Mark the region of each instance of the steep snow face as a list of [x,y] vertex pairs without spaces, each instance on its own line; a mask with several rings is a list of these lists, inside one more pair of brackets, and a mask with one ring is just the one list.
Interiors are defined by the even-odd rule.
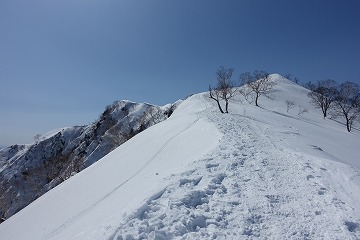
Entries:
[[126,141],[138,133],[149,127],[167,118],[167,114],[168,108],[162,108],[148,104],[141,104],[128,101],[117,101],[107,107],[105,111],[95,123],[87,126],[77,126],[54,130],[38,138],[35,143],[27,145],[15,145],[0,150],[0,217],[9,217],[52,188],[95,162]]
[[[358,146],[352,142],[359,142],[360,135],[357,130],[349,134],[341,123],[322,118],[321,112],[311,106],[306,95],[307,90],[276,75],[271,76],[278,84],[272,93],[273,100],[261,97],[257,108],[238,95],[230,101],[229,114],[220,114],[215,103],[205,93],[192,96],[181,104],[169,119],[142,132],[91,166],[38,199],[29,206],[0,225],[0,235],[6,239],[218,239],[360,239],[360,174],[357,162]],[[285,100],[294,100],[296,107],[287,112]],[[309,110],[299,115],[299,108]],[[346,150],[342,150],[342,144],[347,146]]]

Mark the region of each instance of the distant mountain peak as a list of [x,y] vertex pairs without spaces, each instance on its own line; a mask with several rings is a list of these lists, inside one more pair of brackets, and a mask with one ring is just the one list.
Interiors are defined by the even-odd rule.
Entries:
[[50,131],[44,135],[38,136],[33,144],[21,145],[16,145],[5,148],[0,148],[0,182],[2,186],[0,189],[0,217],[8,218],[38,197],[60,183],[94,163],[120,145],[140,132],[155,124],[164,120],[170,116],[169,111],[176,106],[170,105],[166,107],[161,107],[143,103],[138,103],[128,100],[120,100],[114,102],[106,107],[104,111],[94,123],[84,126],[76,126],[63,128]]

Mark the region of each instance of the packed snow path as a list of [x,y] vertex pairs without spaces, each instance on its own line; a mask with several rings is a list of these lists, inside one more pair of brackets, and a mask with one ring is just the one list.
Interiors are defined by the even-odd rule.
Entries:
[[[320,161],[308,155],[288,150],[275,139],[270,138],[277,135],[272,129],[272,125],[238,114],[220,114],[215,110],[207,110],[198,114],[205,117],[219,128],[223,134],[222,138],[217,149],[192,165],[183,173],[168,179],[172,183],[154,197],[150,198],[144,205],[131,215],[127,216],[124,222],[119,227],[115,235],[110,238],[115,240],[124,239],[355,239],[360,238],[359,213],[352,205],[357,204],[346,198],[340,199],[336,192],[340,183],[328,181],[334,178]],[[359,200],[359,191],[351,193]]]

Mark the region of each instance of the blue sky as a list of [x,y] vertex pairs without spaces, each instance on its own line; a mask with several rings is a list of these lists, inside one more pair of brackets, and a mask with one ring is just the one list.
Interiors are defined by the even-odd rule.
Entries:
[[339,81],[353,81],[359,83],[360,75],[360,0],[310,0],[293,1],[285,0],[191,0],[33,0],[0,0],[0,144],[31,143],[35,134],[67,126],[87,124],[94,121],[99,116],[106,106],[116,100],[125,99],[162,105],[173,102],[190,94],[206,91],[209,84],[215,83],[215,72],[219,66],[235,67],[234,80],[243,72],[259,69],[282,74],[290,73],[305,82],[329,78]]

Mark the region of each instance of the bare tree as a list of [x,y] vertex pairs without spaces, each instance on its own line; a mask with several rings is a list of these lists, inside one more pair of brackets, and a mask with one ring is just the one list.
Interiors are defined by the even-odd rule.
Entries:
[[220,91],[216,88],[212,88],[210,84],[209,87],[209,97],[217,102],[218,107],[221,113],[225,113],[224,112],[221,106],[220,101]]
[[285,77],[286,78],[289,80],[290,80],[296,83],[297,84],[298,84],[300,80],[296,77],[295,77],[291,74],[286,74]]
[[[227,69],[223,67],[220,67],[217,71],[216,73],[217,77],[217,84],[215,88],[212,88],[209,84],[209,94],[210,98],[216,101],[219,109],[221,113],[228,113],[228,109],[229,99],[233,97],[235,92],[234,87],[234,85],[231,79],[232,75],[234,69],[232,68]],[[220,103],[221,99],[225,101],[225,112],[222,108]]]
[[314,88],[308,95],[311,99],[311,101],[310,101],[316,108],[320,108],[322,110],[323,116],[325,119],[327,117],[327,113],[330,108],[332,107],[335,100],[336,95],[337,91],[336,87],[337,85],[336,81],[331,79],[325,79],[327,80],[322,80],[318,81]]
[[239,79],[240,81],[243,86],[240,90],[240,94],[244,96],[245,100],[251,104],[254,102],[254,97],[252,94],[252,89],[246,86],[247,83],[252,82],[256,80],[254,76],[249,72],[245,72],[240,74]]
[[295,107],[295,102],[291,100],[286,100],[287,112],[289,112],[289,110]]
[[285,74],[284,78],[285,76],[285,78],[290,80],[292,78],[292,74],[286,73],[288,74]]
[[253,96],[255,100],[255,105],[258,106],[258,100],[260,96],[264,96],[269,97],[269,94],[272,90],[276,83],[270,78],[268,73],[264,71],[255,71],[252,76],[250,73],[244,73],[239,76],[240,80],[244,85],[241,91],[241,94],[245,96],[246,100],[250,94],[251,94],[255,95]]
[[304,113],[307,113],[308,111],[308,109],[303,107],[299,106],[299,109],[298,116],[300,116]]
[[294,77],[293,80],[296,84],[299,84],[300,80],[298,77]]
[[346,82],[342,84],[341,84],[339,88],[339,90],[335,99],[336,101],[336,105],[335,112],[336,116],[341,116],[345,118],[348,132],[352,131],[352,126],[354,122],[360,115],[360,88],[358,84],[351,82]]
[[37,144],[40,140],[41,136],[41,134],[36,134],[34,137],[35,144],[36,142]]
[[305,83],[304,82],[303,87],[304,87],[309,90],[314,91],[316,87],[316,84],[312,83],[314,82],[309,81]]

